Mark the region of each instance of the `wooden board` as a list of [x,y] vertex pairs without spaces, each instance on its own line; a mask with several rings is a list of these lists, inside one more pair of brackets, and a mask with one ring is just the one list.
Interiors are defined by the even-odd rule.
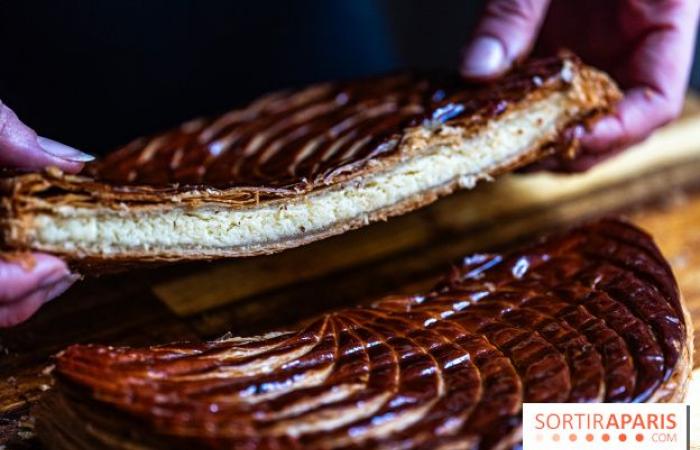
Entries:
[[[0,331],[0,444],[12,449],[38,447],[30,437],[31,423],[26,416],[31,405],[51,381],[45,371],[51,355],[71,343],[84,342],[137,345],[212,338],[231,330],[234,334],[248,334],[291,324],[326,310],[354,304],[392,292],[427,289],[452,261],[470,252],[509,246],[533,235],[601,214],[621,212],[655,235],[660,247],[672,264],[683,293],[695,319],[696,341],[700,345],[700,193],[698,184],[700,133],[700,102],[689,101],[685,118],[634,151],[646,158],[646,164],[628,156],[574,179],[542,174],[512,177],[485,186],[474,192],[449,197],[422,211],[276,256],[212,264],[193,264],[110,276],[85,281],[44,307],[31,321],[12,329]],[[700,366],[697,352],[695,366]]]

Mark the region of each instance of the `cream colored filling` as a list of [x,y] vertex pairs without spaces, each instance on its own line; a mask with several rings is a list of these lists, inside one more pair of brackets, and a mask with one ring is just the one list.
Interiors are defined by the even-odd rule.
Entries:
[[[443,126],[440,133],[442,144],[413,149],[419,154],[387,171],[287,202],[234,209],[214,203],[165,207],[161,210],[111,210],[66,206],[36,216],[35,240],[44,247],[90,254],[117,255],[136,251],[154,255],[185,254],[215,254],[225,249],[248,248],[317,233],[341,223],[360,218],[366,221],[371,213],[396,204],[412,196],[456,180],[465,188],[471,188],[485,171],[515,159],[554,135],[559,127],[577,113],[576,102],[567,93],[555,92],[521,110],[512,111],[489,123],[467,139],[462,139],[463,129]],[[433,140],[428,129],[418,127],[412,131],[417,142]]]

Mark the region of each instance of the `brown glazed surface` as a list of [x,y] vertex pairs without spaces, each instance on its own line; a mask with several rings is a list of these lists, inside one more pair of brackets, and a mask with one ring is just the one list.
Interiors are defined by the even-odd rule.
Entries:
[[176,184],[224,189],[241,187],[303,191],[315,185],[331,183],[337,176],[361,169],[369,160],[379,160],[395,155],[404,130],[408,127],[424,124],[440,124],[467,118],[477,123],[506,111],[509,103],[521,100],[529,93],[543,86],[569,81],[563,68],[565,59],[573,60],[571,56],[532,61],[491,86],[468,84],[455,75],[432,75],[404,73],[358,81],[321,84],[299,91],[270,94],[245,107],[215,118],[194,120],[174,130],[148,138],[139,139],[88,167],[85,173],[100,181],[116,184],[164,187]]
[[[425,295],[387,297],[370,306],[341,310],[316,319],[299,330],[263,337],[257,340],[225,339],[202,344],[179,344],[141,349],[83,345],[70,347],[58,357],[55,373],[61,400],[37,422],[40,438],[58,448],[86,448],[56,445],[69,429],[77,441],[99,443],[103,447],[126,448],[126,441],[180,448],[510,448],[518,444],[522,402],[622,402],[663,401],[681,365],[687,364],[686,328],[678,289],[669,267],[649,236],[626,222],[611,219],[589,224],[509,254],[479,254],[466,257],[439,285]],[[75,429],[88,430],[78,439]]]

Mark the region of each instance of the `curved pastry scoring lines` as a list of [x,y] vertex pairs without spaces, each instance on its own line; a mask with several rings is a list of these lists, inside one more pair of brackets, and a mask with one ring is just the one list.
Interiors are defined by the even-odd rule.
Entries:
[[311,183],[327,184],[328,178],[364,165],[368,160],[392,152],[408,127],[444,123],[473,115],[482,119],[503,113],[510,103],[521,101],[535,90],[558,89],[574,82],[564,74],[566,67],[580,64],[572,57],[555,57],[525,66],[507,76],[500,84],[479,88],[465,84],[456,77],[413,74],[405,74],[362,81],[316,85],[297,92],[281,92],[264,97],[246,107],[213,119],[201,119],[189,122],[179,128],[152,138],[138,140],[90,167],[89,171],[99,180],[161,186],[177,183],[194,186],[205,183],[217,189],[239,187],[295,190]]
[[[523,401],[576,401],[649,399],[665,379],[664,370],[675,361],[672,353],[661,351],[657,339],[672,344],[685,330],[674,318],[674,291],[663,261],[645,246],[631,247],[614,236],[601,239],[597,224],[509,257],[476,257],[466,261],[444,284],[425,296],[386,298],[369,308],[349,309],[328,315],[298,332],[244,340],[225,340],[203,345],[161,347],[142,351],[105,350],[98,347],[75,347],[58,360],[60,376],[92,388],[93,397],[146,419],[161,435],[212,439],[224,445],[292,447],[454,448],[495,447],[517,441],[521,427],[516,417]],[[628,304],[641,298],[612,299],[607,292],[631,286],[650,296],[635,316]],[[635,264],[613,265],[605,258],[613,251],[646,265],[644,274],[633,270]],[[654,309],[668,315],[667,328],[650,328]],[[637,375],[637,384],[628,381]]]
[[[577,292],[570,300],[573,304],[585,307],[587,311],[602,321],[622,339],[627,349],[634,347],[635,351],[628,351],[635,368],[634,376],[628,380],[632,382],[632,390],[622,398],[617,391],[618,399],[626,399],[630,401],[643,401],[648,395],[660,382],[659,377],[663,368],[659,366],[659,357],[663,358],[663,353],[658,345],[657,338],[646,325],[642,317],[638,316],[625,302],[611,296],[605,291],[576,280],[571,285],[584,289],[584,293]],[[640,378],[640,374],[647,375]],[[639,346],[642,341],[645,345]]]
[[[567,401],[574,402],[583,402],[602,401],[604,397],[604,376],[601,356],[584,335],[568,325],[560,323],[553,318],[527,308],[520,307],[512,310],[506,310],[500,313],[503,320],[512,325],[534,332],[556,349],[566,361],[570,372],[571,388]],[[507,301],[505,305],[514,305]]]
[[536,310],[544,312],[568,324],[583,334],[596,348],[598,353],[602,359],[604,367],[605,382],[603,387],[605,401],[617,401],[630,400],[633,394],[636,375],[633,358],[624,339],[602,319],[587,308],[584,303],[579,304],[563,302],[557,297],[535,296],[530,298],[524,303]]
[[[366,389],[370,374],[370,359],[366,347],[352,330],[343,324],[343,320],[338,317],[334,317],[339,336],[339,357],[334,363],[334,372],[323,382],[314,387],[309,387],[299,390],[293,395],[282,396],[275,401],[270,403],[268,411],[255,413],[256,420],[266,421],[270,422],[299,415],[310,410],[332,403],[343,401],[356,392]],[[340,371],[340,367],[344,367],[345,371]],[[353,370],[346,369],[350,366]]]
[[663,380],[657,378],[662,376],[664,369],[664,354],[658,343],[657,337],[639,315],[624,302],[603,290],[597,289],[592,289],[587,297],[582,300],[589,304],[588,308],[603,320],[623,338],[627,347],[635,349],[631,353],[635,367],[634,388],[630,401],[644,401]]
[[[653,344],[657,341],[657,337],[654,333],[649,333],[646,328],[644,317],[640,316],[634,307],[634,302],[629,302],[619,301],[610,297],[608,292],[600,289],[597,285],[582,284],[580,279],[585,269],[583,269],[574,274],[569,274],[569,278],[562,282],[579,287],[584,290],[584,294],[577,292],[571,300],[578,300],[580,305],[585,305],[585,301],[590,301],[590,295],[583,295],[588,292],[604,296],[622,308],[636,320],[633,323],[637,325],[637,333],[623,332],[625,341],[629,345],[639,345],[639,340],[635,338],[639,333],[646,334]],[[641,390],[635,397],[639,401],[649,396],[655,387],[653,385]],[[643,350],[652,351],[649,357],[649,363],[658,363],[657,356],[653,356],[653,346],[651,349],[647,346]],[[628,276],[634,271],[632,267],[623,266],[619,269]],[[609,316],[604,318],[603,313],[608,313],[611,311],[607,310],[595,315],[608,322],[612,318]],[[607,262],[611,259],[604,254],[596,254],[595,256]],[[653,375],[646,377],[654,382],[657,386],[660,382],[656,376]],[[658,258],[653,258],[652,264],[653,268],[659,265]],[[644,357],[644,353],[641,354],[637,353],[634,359],[638,361]],[[597,267],[593,273],[592,277],[597,277],[601,267]],[[668,307],[665,301],[658,306],[663,307]],[[666,365],[666,372],[673,365]],[[555,261],[549,261],[544,264],[553,264]],[[630,326],[630,323],[625,323],[626,328]],[[648,248],[643,248],[644,252],[648,252]],[[648,367],[648,364],[642,364],[642,367]],[[507,263],[505,267],[510,266]],[[614,328],[619,330],[619,327]],[[653,282],[656,284],[657,280]]]
[[[622,307],[635,318],[640,330],[648,329],[647,333],[654,345],[667,348],[662,354],[664,355],[664,371],[668,371],[676,361],[665,361],[669,358],[677,359],[677,346],[669,345],[668,339],[676,341],[664,324],[663,319],[671,314],[671,306],[666,302],[659,302],[647,297],[648,292],[643,292],[645,284],[631,268],[606,259],[606,270],[612,269],[612,276],[617,282],[623,280],[632,282],[642,290],[632,288],[624,290],[629,294],[637,298],[630,298],[619,291],[619,287],[614,285],[610,279],[593,283],[592,292],[604,295],[609,299]],[[646,305],[638,299],[640,294],[645,296]],[[679,321],[674,321],[673,325],[680,325]],[[653,306],[648,303],[653,302]]]
[[[416,398],[411,399],[411,394],[407,396],[396,392],[393,399],[387,400],[388,408],[381,415],[392,417],[393,426],[386,426],[380,430],[375,430],[370,436],[365,436],[358,432],[349,432],[355,439],[361,436],[365,439],[379,439],[384,438],[390,433],[403,430],[413,425],[419,420],[424,419],[426,414],[430,411],[447,395],[446,387],[455,388],[446,379],[452,379],[444,374],[446,370],[456,366],[461,370],[469,373],[478,380],[478,376],[473,371],[477,370],[469,361],[469,355],[462,350],[456,355],[457,346],[452,345],[445,337],[428,330],[412,330],[414,324],[400,318],[383,317],[377,312],[349,310],[345,313],[345,317],[350,316],[357,324],[366,323],[367,315],[371,317],[368,326],[381,332],[387,338],[387,342],[402,338],[407,339],[415,345],[432,360],[432,366],[421,369],[419,380],[424,380],[428,377],[427,383],[432,387],[421,390],[418,399],[427,396],[431,397],[428,401],[418,402]],[[440,357],[440,353],[449,347],[453,347],[453,356],[444,362]],[[434,389],[429,381],[434,378],[438,385]],[[365,430],[362,426],[355,425],[354,429]],[[408,370],[414,370],[413,366]]]
[[[386,317],[377,312],[372,311],[372,322],[383,322],[381,326],[394,335],[405,336],[412,339],[431,355],[435,361],[442,387],[439,391],[439,396],[429,403],[415,407],[406,421],[406,414],[396,413],[395,420],[404,419],[400,430],[404,439],[409,439],[415,444],[421,431],[424,435],[423,440],[428,436],[433,436],[453,433],[467,419],[481,399],[482,391],[482,380],[478,368],[471,360],[472,356],[465,347],[434,330],[428,329],[415,329],[415,322],[399,317]],[[389,435],[370,437],[375,440],[379,439],[386,440]],[[391,436],[392,440],[399,440],[402,436]],[[356,320],[363,321],[361,315]],[[353,314],[352,310],[347,314]],[[458,406],[453,405],[456,401]],[[373,442],[373,446],[378,444]]]
[[[336,423],[349,420],[353,417],[347,410],[349,406],[345,406],[329,411],[311,411],[302,418],[292,417],[288,420],[266,426],[262,423],[255,425],[259,433],[282,437],[283,433],[278,430],[284,430],[287,426],[291,430],[296,428],[305,428],[307,432],[318,427],[323,427],[329,423]],[[200,426],[206,426],[213,430],[221,437],[238,437],[242,432],[233,426],[237,421],[235,416],[228,416],[227,413],[234,413],[238,406],[235,402],[229,405],[219,402],[216,407],[234,407],[232,411],[225,409],[219,410],[219,414],[206,417]],[[198,426],[194,423],[188,424],[179,423],[180,414],[176,411],[171,415],[162,407],[168,407],[167,399],[157,397],[153,399],[160,402],[161,414],[158,427],[167,429],[174,427],[187,434],[187,429],[195,430]],[[364,404],[370,407],[367,414],[371,414],[372,406],[380,407],[385,399],[383,395],[373,397],[365,395]],[[331,391],[326,398],[327,402],[317,401],[319,406],[331,401],[339,401],[344,396],[340,395],[346,386],[341,386],[341,392]],[[288,414],[294,412],[294,407],[305,406],[301,408],[297,408],[297,412],[305,412],[309,409],[313,409],[313,405],[303,405],[298,401],[296,405],[292,402],[292,409],[287,411]],[[255,413],[255,420],[266,420],[265,414]],[[355,387],[355,389],[344,390],[346,395],[361,391]],[[202,404],[206,407],[210,399],[206,397],[202,399]],[[176,408],[180,406],[178,402],[174,402],[169,405]],[[244,408],[240,410],[247,415],[251,412]],[[314,422],[315,426],[309,427],[307,422]],[[253,417],[244,420],[249,423]],[[199,400],[196,395],[194,400]],[[188,406],[187,402],[184,406]]]
[[387,336],[375,326],[371,326],[391,347],[398,357],[397,384],[389,391],[389,396],[380,407],[369,417],[362,418],[331,430],[326,430],[322,435],[304,435],[301,442],[317,447],[324,447],[330,445],[336,447],[365,442],[369,439],[382,438],[394,432],[399,431],[421,419],[424,413],[444,393],[444,385],[439,373],[439,365],[432,355],[414,341],[404,336]]
[[400,375],[398,355],[387,343],[382,341],[381,336],[364,327],[354,328],[354,332],[364,336],[365,346],[369,355],[370,370],[365,389],[355,392],[339,401],[324,404],[317,408],[311,409],[299,415],[274,423],[271,427],[274,432],[281,434],[287,434],[298,436],[338,429],[348,424],[371,416],[378,411],[398,388]]
[[[495,297],[479,287],[474,291],[469,290],[467,285],[459,288],[444,295],[427,298],[414,310],[430,308],[441,309],[443,305],[455,314],[462,310],[468,311],[468,306],[479,305],[479,301],[490,295],[488,306],[493,307],[498,300],[502,305],[501,309],[492,311],[494,321],[503,321],[513,326],[534,332],[558,350],[567,361],[573,372],[572,378],[576,380],[576,384],[572,390],[572,395],[569,400],[584,396],[579,401],[601,401],[603,394],[602,366],[599,355],[584,335],[580,334],[577,330],[565,324],[558,323],[554,317],[526,307],[526,303],[529,297],[529,292],[516,288],[512,291],[516,299],[510,298],[513,296],[502,295]],[[601,372],[599,381],[589,379],[591,375],[598,378],[588,370],[592,366],[599,367]],[[527,319],[522,319],[522,314],[528,315]],[[590,373],[586,376],[576,376],[583,375],[586,371]],[[446,316],[445,312],[441,312],[440,316]],[[446,320],[454,318],[450,315]]]
[[200,395],[196,396],[197,400],[216,403],[220,407],[225,404],[229,406],[239,401],[251,404],[256,404],[269,400],[278,398],[285,394],[324,382],[330,375],[338,358],[338,344],[335,326],[331,320],[331,325],[312,350],[300,357],[283,363],[275,369],[261,375],[245,376],[232,379],[227,383],[212,390],[206,390]]
[[[470,354],[483,376],[481,385],[483,392],[471,414],[464,417],[458,413],[449,416],[440,428],[431,431],[423,430],[422,439],[434,439],[441,436],[454,443],[455,439],[461,445],[473,445],[481,439],[484,429],[500,422],[501,426],[510,421],[510,417],[519,411],[524,395],[523,388],[513,359],[504,355],[498,347],[491,343],[486,335],[473,334],[452,320],[436,320],[428,314],[427,320],[424,312],[413,312],[422,315],[420,322],[429,323],[429,327],[433,328],[466,350]],[[400,440],[402,436],[389,437],[389,441]],[[422,437],[420,435],[410,438],[411,442]],[[403,440],[409,439],[406,435]],[[392,305],[397,302],[392,300]]]
[[570,395],[567,401],[600,401],[604,398],[605,388],[604,376],[605,372],[602,362],[602,356],[585,335],[577,329],[566,322],[560,323],[557,317],[528,306],[528,302],[533,296],[527,291],[516,288],[513,292],[518,294],[515,299],[502,295],[495,298],[490,298],[489,305],[499,302],[503,304],[503,308],[497,313],[501,319],[514,326],[532,331],[555,347],[566,360],[570,370],[573,383]]
[[[656,278],[639,272],[636,266],[622,262],[613,255],[596,253],[597,257],[603,259],[606,263],[603,268],[613,273],[606,279],[594,279],[593,290],[603,294],[616,302],[621,304],[637,319],[638,329],[643,332],[650,327],[649,335],[655,344],[663,348],[663,361],[657,361],[657,356],[650,356],[650,363],[660,363],[664,374],[663,378],[639,394],[641,399],[648,397],[660,382],[668,378],[676,362],[680,356],[680,348],[682,344],[682,332],[678,333],[679,326],[683,327],[682,321],[675,316],[674,305],[669,304],[669,299],[659,302],[657,298],[651,297],[648,288],[649,284],[665,297],[667,295],[665,286],[661,286]],[[627,286],[622,292],[619,286],[619,282],[632,283],[632,286]],[[618,242],[614,242],[617,248],[624,247]],[[640,345],[635,340],[634,345]],[[633,252],[638,256],[639,252]]]
[[[432,313],[435,321],[444,320],[456,322],[467,331],[476,334],[482,334],[512,359],[514,364],[525,381],[528,394],[533,401],[554,401],[549,396],[561,397],[569,392],[571,385],[570,380],[569,367],[566,363],[566,358],[555,347],[535,331],[505,322],[501,316],[499,308],[493,308],[493,302],[488,302],[487,308],[482,308],[478,301],[460,311],[449,310],[449,305],[463,303],[455,300],[452,293],[448,291],[441,295],[446,298],[447,308],[442,306],[443,302],[438,301],[434,298],[428,297],[420,304],[412,308],[414,312],[421,311]],[[541,380],[532,374],[533,370],[525,370],[533,364],[551,364],[550,369],[559,373],[560,381],[563,385],[561,390],[548,391],[539,387]],[[548,383],[552,383],[555,377],[551,377]],[[509,337],[504,339],[505,334]]]
[[[359,343],[357,336],[350,333],[348,329],[342,325],[342,321],[334,317],[339,335],[339,342],[349,335],[351,344],[346,344],[344,350],[334,362],[334,371],[323,382],[313,386],[307,386],[296,392],[290,392],[291,395],[281,396],[272,403],[269,411],[262,414],[255,413],[255,418],[263,423],[268,422],[274,427],[278,427],[274,422],[281,419],[288,419],[287,423],[296,422],[307,413],[312,413],[318,415],[323,411],[323,407],[331,406],[345,401],[349,396],[366,388],[370,377],[369,365],[371,364],[371,359],[365,350],[365,346]],[[335,371],[338,367],[337,362],[349,357],[351,361],[361,355],[359,372],[351,371],[344,377],[338,376]],[[278,407],[286,405],[283,410]]]
[[[68,373],[101,387],[102,391],[97,393],[103,400],[118,404],[126,404],[131,411],[139,411],[145,414],[149,411],[150,404],[177,404],[179,397],[178,384],[190,388],[197,385],[192,382],[205,382],[220,379],[221,384],[228,384],[228,379],[244,367],[251,372],[243,372],[248,376],[271,370],[282,365],[286,359],[274,359],[275,355],[265,355],[289,344],[291,340],[287,339],[238,359],[248,363],[247,365],[223,369],[228,376],[222,375],[220,362],[215,355],[226,349],[209,349],[199,354],[166,358],[159,361],[134,362],[127,360],[118,365],[102,369],[113,374],[110,380],[93,374],[96,362],[99,362],[100,353],[87,354],[92,358],[82,362],[74,358],[64,369]],[[319,341],[326,326],[327,319],[316,322],[316,331],[312,325],[295,336],[306,336],[306,340],[311,340],[311,344],[301,345],[294,351],[295,355],[307,352]],[[259,339],[250,339],[240,345],[260,343]],[[281,334],[268,338],[274,340],[286,335]]]
[[[489,340],[488,335],[474,334],[454,321],[442,318],[439,309],[437,315],[414,310],[411,314],[413,320],[415,315],[423,315],[418,322],[425,323],[427,327],[434,329],[469,352],[471,359],[477,361],[477,367],[485,372],[490,372],[489,365],[493,366],[502,363],[508,368],[504,374],[503,367],[497,369],[494,377],[485,376],[482,385],[486,392],[479,400],[473,413],[467,417],[453,416],[447,419],[446,425],[439,430],[437,435],[448,436],[457,432],[453,437],[459,437],[461,443],[474,442],[478,439],[479,433],[483,432],[479,411],[484,409],[501,411],[495,420],[499,417],[506,419],[519,411],[520,405],[523,400],[523,393],[520,379],[515,375],[521,371],[515,368],[513,359],[504,355],[498,347]],[[380,309],[384,306],[390,306],[400,309],[416,301],[421,302],[424,298],[409,297],[405,299],[390,298],[387,302],[378,302],[375,307]],[[503,389],[504,384],[512,387]],[[483,354],[489,354],[488,358]]]

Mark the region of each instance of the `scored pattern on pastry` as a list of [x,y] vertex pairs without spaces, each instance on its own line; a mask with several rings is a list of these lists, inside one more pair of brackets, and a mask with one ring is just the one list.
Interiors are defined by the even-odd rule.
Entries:
[[[167,439],[171,446],[225,448],[508,448],[518,443],[522,402],[630,402],[675,400],[685,383],[682,367],[688,364],[687,332],[679,293],[669,267],[647,234],[626,223],[611,219],[589,224],[508,255],[480,254],[465,258],[440,285],[425,295],[387,297],[369,306],[346,309],[324,315],[299,330],[248,338],[228,338],[201,344],[177,344],[139,349],[86,345],[71,346],[58,357],[55,373],[62,398],[57,403],[66,414],[40,414],[39,431],[49,441],[69,429],[61,420],[75,421],[95,443],[120,448],[122,441],[106,438],[122,433],[126,424],[132,424],[130,439],[151,448],[158,439]],[[125,414],[119,421],[111,410]]]
[[58,169],[0,177],[0,242],[4,248],[58,254],[78,268],[109,270],[116,265],[143,264],[271,254],[317,241],[421,208],[459,189],[470,189],[483,180],[489,180],[550,155],[571,156],[578,147],[580,131],[613,110],[622,93],[608,76],[568,53],[524,62],[499,80],[479,85],[470,84],[455,75],[403,73],[355,81],[322,84],[295,91],[273,94],[217,118],[195,120],[170,131],[138,140],[90,164],[79,174],[64,174]]
[[546,83],[552,84],[562,82],[565,59],[550,58],[532,62],[489,88],[467,84],[456,76],[406,73],[357,81],[316,85],[300,91],[282,92],[265,96],[243,109],[235,110],[216,118],[195,120],[171,131],[149,138],[139,139],[87,168],[95,179],[117,183],[163,186],[175,183],[223,188],[239,186],[276,188],[299,188],[357,168],[368,161],[384,158],[395,153],[403,131],[407,126],[439,124],[466,117],[475,123],[504,112],[509,103],[520,100]]

